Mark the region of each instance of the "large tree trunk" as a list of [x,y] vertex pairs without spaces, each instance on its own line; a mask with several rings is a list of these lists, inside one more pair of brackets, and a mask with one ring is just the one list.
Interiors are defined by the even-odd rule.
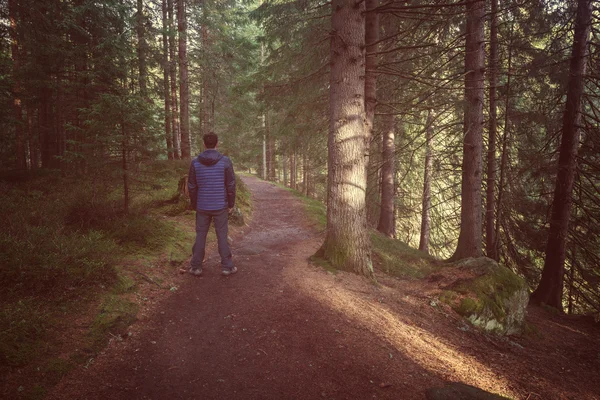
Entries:
[[497,260],[495,234],[494,224],[495,212],[496,151],[497,121],[496,98],[496,93],[498,62],[497,63],[498,49],[497,12],[497,0],[491,0],[490,34],[489,75],[489,133],[487,157],[487,179],[486,202],[486,255],[490,258]]
[[178,18],[178,33],[179,63],[180,85],[180,103],[181,119],[180,123],[181,137],[181,155],[183,159],[189,159],[191,154],[191,144],[189,128],[189,92],[188,69],[187,46],[187,28],[186,5],[186,0],[178,0],[177,14]]
[[464,258],[481,256],[482,250],[482,218],[481,214],[482,152],[484,81],[484,24],[485,4],[484,0],[477,0],[466,4],[467,23],[466,27],[465,66],[465,89],[464,134],[461,194],[461,226],[456,250],[450,260],[456,260]]
[[181,147],[180,149],[181,138],[179,118],[179,108],[177,96],[177,63],[175,59],[175,44],[174,21],[173,0],[167,0],[168,23],[169,45],[170,73],[171,104],[172,110],[171,114],[172,120],[171,124],[173,133],[173,155],[175,159],[181,159]]
[[8,5],[10,25],[11,52],[13,72],[13,117],[15,121],[16,156],[17,168],[23,170],[27,168],[25,148],[24,125],[21,99],[20,64],[20,57],[18,35],[17,25],[18,11],[18,7],[17,0],[8,0]]
[[395,236],[394,201],[395,161],[395,130],[394,115],[390,113],[385,115],[384,124],[384,129],[382,145],[382,150],[383,160],[381,174],[381,207],[377,229],[385,235],[392,238]]
[[332,30],[330,56],[330,120],[328,142],[328,172],[327,231],[324,243],[319,253],[336,268],[345,268],[368,277],[373,277],[373,271],[366,213],[366,143],[364,93],[365,88],[363,78],[365,73],[364,18],[365,4],[352,0],[332,0]]
[[574,40],[570,65],[566,104],[563,119],[562,136],[559,155],[557,179],[552,208],[549,235],[546,250],[545,262],[541,280],[538,287],[531,295],[531,301],[538,304],[543,303],[563,311],[562,303],[564,275],[564,266],[566,255],[566,245],[572,202],[571,198],[576,168],[576,161],[580,135],[581,101],[584,90],[584,79],[587,57],[587,46],[591,29],[592,13],[592,0],[578,0],[577,14],[574,32]]
[[169,81],[170,75],[170,67],[168,55],[169,54],[168,43],[168,28],[167,4],[166,0],[162,0],[162,19],[163,35],[162,34],[163,47],[162,61],[163,67],[163,85],[165,120],[164,118],[165,128],[165,134],[168,159],[170,160],[174,159],[173,146],[173,138],[171,132],[171,106],[170,85]]
[[430,211],[431,207],[431,180],[433,159],[432,154],[433,124],[433,118],[432,111],[428,109],[428,115],[426,125],[426,150],[424,174],[424,179],[422,205],[421,226],[419,246],[419,250],[429,254],[430,229],[431,223]]
[[374,144],[374,127],[375,111],[377,103],[377,69],[378,63],[377,56],[379,33],[379,14],[373,10],[379,5],[379,0],[365,0],[366,11],[365,16],[365,42],[366,46],[365,65],[365,115],[366,153],[370,156],[366,159],[368,175],[367,176],[367,214],[369,226],[375,226],[378,219],[378,197],[380,192],[379,187],[379,167],[370,155],[379,150]]

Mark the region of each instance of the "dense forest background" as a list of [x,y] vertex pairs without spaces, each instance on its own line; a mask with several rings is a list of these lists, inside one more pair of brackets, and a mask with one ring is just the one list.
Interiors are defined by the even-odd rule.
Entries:
[[[231,157],[237,170],[252,172],[329,203],[329,231],[345,217],[335,213],[340,185],[335,168],[345,150],[336,153],[336,102],[343,93],[334,90],[336,73],[346,74],[351,68],[333,61],[352,44],[343,40],[344,31],[361,32],[362,41],[349,64],[363,66],[354,76],[363,84],[364,122],[360,126],[367,171],[362,192],[365,224],[442,259],[484,254],[497,260],[525,278],[533,291],[560,293],[538,299],[573,314],[600,313],[600,7],[590,0],[388,1],[369,0],[357,3],[358,18],[336,18],[352,2],[311,0],[247,2],[235,0],[102,0],[9,0],[0,5],[0,166],[6,183],[37,177],[68,176],[79,182],[101,182],[111,176],[120,178],[121,209],[127,212],[138,193],[129,189],[154,178],[144,165],[155,160],[189,159],[201,151],[201,135],[214,130],[220,137],[220,149]],[[2,245],[5,249],[31,232],[4,223]],[[2,258],[7,270],[20,262],[18,256]],[[540,285],[544,270],[549,284]],[[21,279],[7,273],[3,279]],[[564,247],[563,255],[551,253]]]

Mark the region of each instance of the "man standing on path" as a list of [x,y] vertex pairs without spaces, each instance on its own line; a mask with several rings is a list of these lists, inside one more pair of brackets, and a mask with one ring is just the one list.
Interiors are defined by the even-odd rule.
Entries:
[[233,167],[230,159],[217,151],[218,136],[212,131],[203,136],[205,151],[196,158],[192,160],[188,175],[188,189],[192,206],[196,211],[196,238],[189,272],[196,276],[201,275],[205,251],[206,237],[213,218],[218,242],[218,248],[221,259],[222,274],[226,276],[237,272],[237,268],[233,266],[231,251],[227,240],[228,236],[228,215],[233,209],[235,203],[236,185]]

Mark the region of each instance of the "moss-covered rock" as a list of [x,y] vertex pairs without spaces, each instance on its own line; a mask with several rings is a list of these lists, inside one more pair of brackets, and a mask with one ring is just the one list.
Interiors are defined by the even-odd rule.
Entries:
[[503,335],[520,333],[524,323],[529,296],[526,282],[510,270],[491,259],[485,257],[464,259],[450,265],[470,277],[461,279],[448,286],[440,299],[448,304],[458,313],[464,316],[474,325],[488,331]]

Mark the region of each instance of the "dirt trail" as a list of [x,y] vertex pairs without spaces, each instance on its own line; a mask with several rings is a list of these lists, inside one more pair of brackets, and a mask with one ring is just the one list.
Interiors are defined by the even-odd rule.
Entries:
[[[140,322],[133,337],[122,342],[115,342],[87,368],[79,368],[64,379],[50,395],[51,399],[423,399],[427,388],[449,381],[460,381],[494,392],[525,399],[594,399],[599,386],[593,381],[595,360],[581,362],[581,375],[559,382],[545,370],[544,349],[531,349],[535,361],[523,364],[522,359],[531,355],[521,343],[495,342],[463,326],[459,319],[430,304],[431,298],[420,282],[399,281],[379,275],[380,287],[351,274],[330,274],[308,263],[308,257],[316,251],[323,238],[307,223],[301,203],[288,192],[254,178],[243,178],[252,191],[255,210],[250,228],[234,244],[234,261],[239,273],[229,277],[219,276],[218,257],[213,250],[202,277],[183,276],[178,291],[163,302],[150,318]],[[532,381],[532,364],[541,370]]]

